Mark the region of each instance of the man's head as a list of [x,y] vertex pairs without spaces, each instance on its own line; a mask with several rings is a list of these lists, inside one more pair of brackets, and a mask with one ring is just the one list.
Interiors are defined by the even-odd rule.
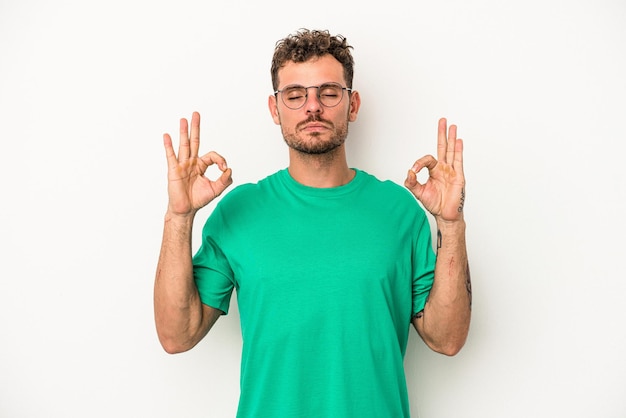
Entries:
[[351,90],[354,64],[350,51],[350,47],[343,36],[330,36],[327,31],[316,31],[303,30],[278,42],[272,63],[272,82],[274,86],[274,94],[269,97],[269,109],[275,123],[281,126],[283,137],[292,151],[307,154],[328,155],[334,151],[342,151],[348,132],[348,123],[356,120],[360,102],[359,93]]
[[277,42],[272,62],[271,71],[272,84],[274,90],[278,90],[279,86],[279,70],[288,62],[300,63],[305,62],[313,58],[320,57],[328,54],[334,57],[343,67],[345,81],[348,88],[352,88],[353,75],[354,71],[354,61],[350,51],[352,48],[347,42],[346,38],[340,35],[335,36],[331,36],[328,31],[323,31],[302,29],[295,34],[289,36]]

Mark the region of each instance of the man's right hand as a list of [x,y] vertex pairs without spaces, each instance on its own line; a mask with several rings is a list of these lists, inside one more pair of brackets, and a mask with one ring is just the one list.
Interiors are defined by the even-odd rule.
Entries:
[[[180,139],[178,157],[174,151],[170,134],[164,134],[163,139],[168,165],[168,214],[175,216],[193,217],[198,210],[206,205],[222,193],[232,182],[232,171],[227,166],[225,159],[220,155],[213,151],[198,157],[200,138],[200,116],[198,112],[194,112],[191,121],[191,133],[189,134],[187,119],[180,119]],[[207,168],[215,163],[223,174],[215,181],[208,179],[205,175]]]

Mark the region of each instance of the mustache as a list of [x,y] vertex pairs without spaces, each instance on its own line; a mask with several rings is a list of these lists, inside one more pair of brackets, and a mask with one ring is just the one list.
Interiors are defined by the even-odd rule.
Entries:
[[322,122],[332,127],[333,126],[332,122],[329,121],[324,119],[318,114],[311,114],[307,119],[303,121],[298,124],[297,128],[300,128],[309,123],[316,122]]

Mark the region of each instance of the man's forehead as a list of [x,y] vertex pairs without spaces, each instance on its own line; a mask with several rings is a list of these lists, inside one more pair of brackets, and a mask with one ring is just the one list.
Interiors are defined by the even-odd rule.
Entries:
[[337,82],[341,84],[345,83],[343,68],[340,62],[330,55],[323,55],[325,56],[313,58],[304,62],[297,62],[289,61],[279,69],[278,74],[279,83],[282,86],[294,84],[309,85],[316,85],[327,82]]

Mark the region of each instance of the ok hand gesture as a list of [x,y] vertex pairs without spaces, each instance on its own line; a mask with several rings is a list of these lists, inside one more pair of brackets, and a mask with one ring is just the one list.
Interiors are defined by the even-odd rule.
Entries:
[[[170,135],[166,133],[163,138],[168,167],[168,193],[169,199],[168,210],[172,215],[185,216],[193,216],[198,210],[206,205],[222,193],[232,182],[232,171],[227,166],[225,159],[214,151],[198,157],[200,126],[200,114],[194,111],[191,121],[191,135],[188,131],[188,121],[184,118],[180,120],[180,138],[178,156],[174,152]],[[215,181],[208,179],[205,175],[207,168],[215,163],[223,174]]]
[[[445,118],[440,118],[438,126],[438,139],[437,147],[438,161],[431,155],[425,156],[416,161],[409,171],[404,184],[438,221],[454,221],[463,219],[463,209],[465,197],[465,180],[463,170],[463,143],[461,139],[456,138],[457,127],[452,124],[447,132],[447,122]],[[429,176],[428,180],[422,185],[417,179],[417,175],[423,168],[427,168]]]

